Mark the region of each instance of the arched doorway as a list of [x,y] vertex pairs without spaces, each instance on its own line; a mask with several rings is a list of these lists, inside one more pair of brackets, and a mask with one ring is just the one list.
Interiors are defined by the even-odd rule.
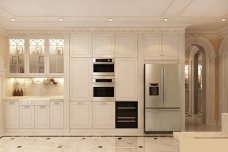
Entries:
[[186,125],[186,130],[191,130],[189,131],[196,130],[201,130],[204,125],[205,127],[206,123],[206,55],[205,51],[201,46],[197,45],[192,45],[192,48],[190,52],[190,56],[186,56],[186,70],[189,72],[186,72],[186,78],[185,82],[186,86],[185,88],[186,100],[186,112],[185,110],[186,115],[185,119]]
[[190,36],[186,38],[185,68],[186,66],[186,89],[185,93],[186,97],[185,108],[186,115],[185,124],[186,131],[207,131],[214,130],[216,125],[215,116],[215,54],[214,49],[210,42],[206,38],[199,36]]
[[219,74],[220,78],[219,79],[219,86],[220,94],[219,92],[220,109],[219,113],[227,113],[228,111],[228,93],[227,95],[228,89],[228,36],[224,38],[221,44],[220,50],[219,53],[219,66],[220,64],[219,71],[220,71]]

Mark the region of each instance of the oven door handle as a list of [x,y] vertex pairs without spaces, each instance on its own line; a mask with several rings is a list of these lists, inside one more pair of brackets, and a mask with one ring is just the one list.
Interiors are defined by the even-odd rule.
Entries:
[[97,65],[103,65],[101,64],[105,65],[103,64],[110,65],[114,65],[114,62],[95,62],[92,64]]
[[112,84],[109,83],[105,84],[107,83],[98,84],[100,83],[95,83],[94,82],[93,87],[114,87],[114,86],[113,82]]

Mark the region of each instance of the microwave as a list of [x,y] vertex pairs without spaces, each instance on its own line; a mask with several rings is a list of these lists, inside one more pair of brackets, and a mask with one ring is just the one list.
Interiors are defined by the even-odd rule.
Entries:
[[95,77],[93,77],[93,101],[97,101],[114,102],[115,100],[115,79],[113,77],[97,76]]
[[114,75],[115,70],[114,70],[115,68],[114,63],[114,59],[112,58],[94,58],[93,61],[93,76],[114,76],[115,74]]

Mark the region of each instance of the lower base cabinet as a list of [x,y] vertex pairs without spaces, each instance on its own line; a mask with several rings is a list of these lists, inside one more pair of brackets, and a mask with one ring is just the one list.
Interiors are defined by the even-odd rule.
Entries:
[[50,102],[50,128],[54,128],[57,129],[62,128],[64,127],[63,122],[63,102],[59,101],[52,101],[54,102]]
[[93,128],[115,128],[115,102],[93,102]]
[[6,124],[6,128],[19,128],[19,103],[16,101],[8,101],[10,102],[5,102],[5,116]]
[[92,128],[92,102],[71,102],[70,105],[70,128]]
[[49,128],[49,106],[46,106],[43,105],[39,106],[35,106],[35,128]]
[[26,105],[21,105],[20,108],[20,128],[34,128],[34,106]]

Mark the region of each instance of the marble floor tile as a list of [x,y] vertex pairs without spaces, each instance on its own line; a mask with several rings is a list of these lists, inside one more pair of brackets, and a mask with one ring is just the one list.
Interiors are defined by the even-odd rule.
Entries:
[[4,137],[0,139],[0,152],[175,152],[175,141],[173,137]]

